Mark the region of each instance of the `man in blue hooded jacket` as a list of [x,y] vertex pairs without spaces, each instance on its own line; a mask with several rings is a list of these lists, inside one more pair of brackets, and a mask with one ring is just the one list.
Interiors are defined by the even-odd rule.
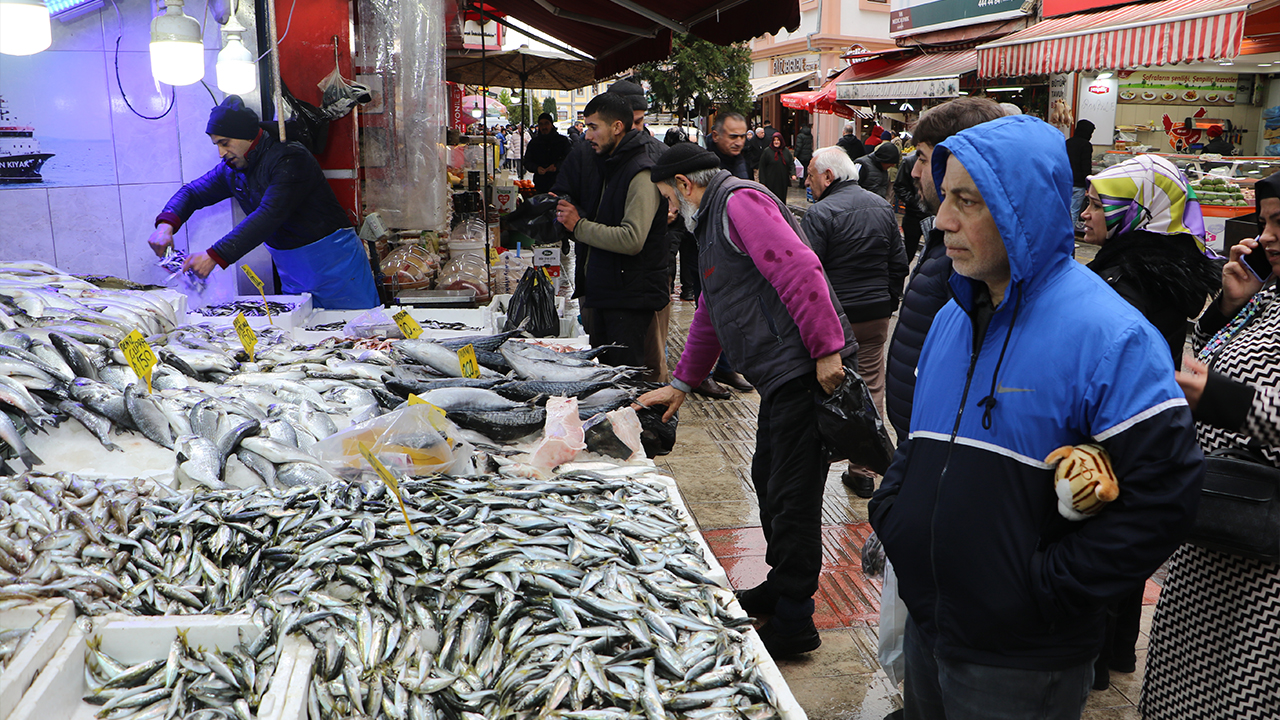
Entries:
[[[955,271],[950,282],[955,298],[936,316],[921,357],[909,434],[870,504],[871,520],[897,572],[900,594],[910,611],[905,640],[907,718],[1079,718],[1093,680],[1092,662],[1100,649],[1105,605],[1151,574],[1185,538],[1194,515],[1204,470],[1187,402],[1174,380],[1171,357],[1156,330],[1085,267],[1072,259],[1071,172],[1060,133],[1036,118],[1014,115],[959,132],[934,148],[931,168],[943,202],[936,218]],[[1044,460],[1057,448],[1095,442],[1108,452],[1120,489],[1118,498],[1084,521],[1067,521],[1057,510],[1053,467]]]

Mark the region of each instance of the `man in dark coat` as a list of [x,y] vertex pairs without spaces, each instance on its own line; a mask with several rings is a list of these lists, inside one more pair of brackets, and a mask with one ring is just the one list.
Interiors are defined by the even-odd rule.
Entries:
[[149,243],[156,254],[162,257],[173,244],[173,233],[199,209],[234,197],[246,216],[233,230],[205,251],[191,255],[183,266],[204,278],[217,267],[226,269],[260,244],[266,243],[286,294],[310,292],[317,307],[333,309],[364,309],[376,306],[379,300],[366,252],[314,156],[298,142],[281,143],[260,127],[257,113],[244,105],[239,96],[229,95],[211,112],[206,131],[217,148],[222,162],[201,177],[181,187],[157,217]]
[[804,125],[800,129],[797,135],[794,146],[794,158],[799,161],[803,167],[807,168],[814,153],[813,137],[809,125]]
[[560,166],[570,151],[572,141],[557,132],[550,113],[543,113],[538,117],[537,134],[530,142],[524,157],[525,165],[533,170],[535,190],[540,193],[548,192],[554,185],[559,173]]
[[923,234],[921,223],[929,214],[921,199],[912,176],[913,169],[919,154],[913,151],[904,157],[899,167],[897,175],[893,183],[894,196],[903,206],[903,218],[902,225],[906,255],[909,261],[914,258]]
[[718,113],[708,137],[707,148],[713,152],[720,161],[721,167],[728,170],[737,177],[750,180],[746,159],[743,154],[748,135],[745,117],[739,113],[728,111]]
[[865,189],[887,200],[890,193],[889,169],[896,166],[900,160],[900,150],[890,142],[881,142],[872,152],[858,159],[856,163],[858,170],[858,184]]
[[861,140],[857,137],[856,132],[857,125],[856,121],[850,120],[844,125],[843,135],[837,143],[849,156],[852,161],[855,161],[866,154],[865,146]]
[[1083,222],[1080,217],[1085,204],[1085,198],[1089,185],[1088,177],[1092,171],[1092,149],[1091,138],[1095,129],[1094,123],[1086,119],[1081,119],[1076,124],[1073,136],[1065,141],[1068,158],[1072,173],[1071,218],[1074,226],[1079,230],[1083,230]]

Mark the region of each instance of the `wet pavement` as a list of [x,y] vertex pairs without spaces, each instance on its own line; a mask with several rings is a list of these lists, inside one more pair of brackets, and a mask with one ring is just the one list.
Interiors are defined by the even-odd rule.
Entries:
[[[817,651],[777,663],[800,704],[812,720],[879,720],[902,705],[899,691],[880,670],[877,658],[880,581],[863,576],[860,551],[870,532],[865,501],[852,493],[839,481],[845,463],[832,465],[823,499],[823,567],[816,603],[815,621],[824,642]],[[677,443],[673,452],[656,461],[676,479],[684,498],[706,540],[736,588],[750,588],[763,580],[768,570],[756,499],[749,477],[759,403],[758,394],[735,392],[731,399],[717,401],[693,394],[682,408]],[[1091,693],[1084,720],[1139,719],[1136,707],[1145,657],[1147,633],[1160,587],[1149,580],[1144,605],[1142,633],[1138,643],[1138,670],[1131,674],[1112,673],[1112,687]],[[668,352],[672,369],[680,356],[695,304],[673,300]],[[1078,247],[1077,258],[1084,261],[1092,257],[1093,247]]]

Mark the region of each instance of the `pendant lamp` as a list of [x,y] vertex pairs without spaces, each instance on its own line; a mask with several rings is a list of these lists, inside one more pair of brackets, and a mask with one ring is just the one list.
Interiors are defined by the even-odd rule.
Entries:
[[151,25],[150,59],[153,77],[160,82],[171,85],[190,85],[202,79],[204,74],[204,51],[200,23],[184,14],[182,0],[166,0],[165,13],[154,18]]
[[0,53],[12,55],[28,55],[40,52],[48,48],[51,43],[51,22],[49,13],[43,0],[0,0]]
[[216,66],[217,85],[224,94],[244,95],[256,89],[257,71],[255,59],[243,42],[241,36],[245,29],[239,24],[234,11],[224,29],[226,36],[226,43],[218,55]]

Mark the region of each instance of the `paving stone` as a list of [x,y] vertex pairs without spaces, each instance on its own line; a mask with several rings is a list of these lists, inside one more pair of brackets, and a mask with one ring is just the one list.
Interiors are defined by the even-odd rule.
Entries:
[[[869,676],[879,668],[873,652],[869,654],[866,642],[861,642],[854,635],[855,630],[842,629],[821,632],[822,644],[817,650],[794,657],[775,661],[790,685],[793,679],[822,678],[845,676]],[[868,631],[863,628],[858,630],[864,635]]]

